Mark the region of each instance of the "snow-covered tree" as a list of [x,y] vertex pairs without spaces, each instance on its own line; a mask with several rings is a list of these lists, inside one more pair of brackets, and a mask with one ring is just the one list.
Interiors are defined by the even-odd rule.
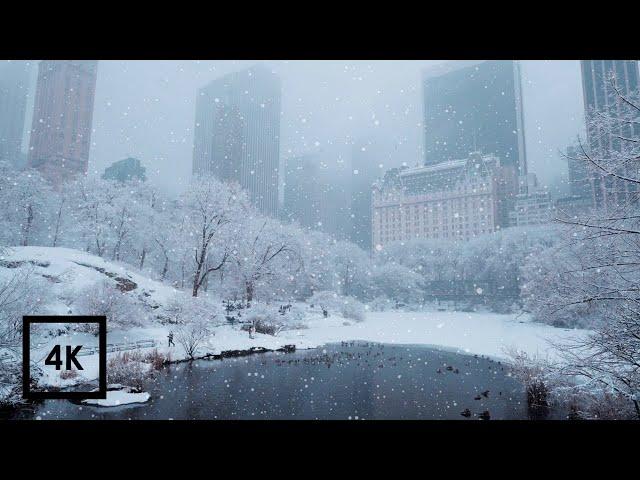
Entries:
[[180,199],[180,206],[185,219],[183,237],[185,246],[191,251],[192,259],[190,271],[192,282],[192,296],[197,296],[200,289],[205,283],[211,273],[220,270],[225,264],[229,256],[228,241],[232,221],[240,219],[246,209],[247,201],[246,193],[241,190],[237,185],[227,185],[210,176],[202,176],[194,180],[187,191]]
[[[637,135],[632,135],[630,126],[640,126],[640,102],[637,95],[628,96],[619,91],[612,77],[612,86],[615,94],[611,101],[615,108],[595,113],[589,128],[601,135],[606,148],[591,150],[582,145],[577,159],[586,163],[603,197],[602,207],[582,216],[562,217],[558,220],[568,228],[565,244],[536,265],[542,280],[534,284],[540,286],[547,280],[551,286],[536,296],[537,303],[542,306],[535,314],[549,316],[548,323],[555,317],[586,313],[600,318],[593,334],[585,339],[567,343],[560,350],[566,363],[565,372],[588,379],[588,385],[625,399],[640,419],[640,214],[637,195],[640,190],[640,173],[637,167],[637,160],[640,156],[640,142]],[[529,288],[530,296],[538,293]]]
[[294,248],[295,244],[287,227],[276,221],[262,216],[254,212],[250,212],[237,227],[230,249],[232,264],[228,270],[230,275],[235,278],[247,304],[252,302],[256,294],[257,289],[269,286],[269,292],[265,292],[268,299],[271,294],[277,297],[278,286],[282,288],[282,282],[293,283],[294,275],[300,268],[300,253]]
[[19,245],[24,246],[37,244],[43,241],[49,228],[50,212],[50,202],[54,195],[51,188],[38,172],[30,169],[20,172],[13,171],[5,165],[0,168],[0,221],[2,228],[0,235],[4,243],[10,245]]

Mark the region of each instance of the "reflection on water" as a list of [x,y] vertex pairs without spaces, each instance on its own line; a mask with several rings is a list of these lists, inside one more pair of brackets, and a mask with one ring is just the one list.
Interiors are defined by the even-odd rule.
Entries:
[[178,364],[167,367],[147,387],[153,398],[148,404],[104,409],[78,405],[62,400],[47,400],[33,411],[20,414],[23,418],[66,419],[428,419],[474,420],[484,416],[493,419],[527,419],[526,399],[521,386],[507,374],[506,368],[498,362],[484,358],[437,350],[421,346],[401,346],[358,342],[330,345],[323,348],[292,353],[270,353],[229,359]]

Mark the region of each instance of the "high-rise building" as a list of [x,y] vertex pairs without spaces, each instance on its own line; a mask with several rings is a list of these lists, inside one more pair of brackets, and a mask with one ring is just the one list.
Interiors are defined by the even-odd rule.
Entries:
[[22,144],[25,131],[24,127],[26,107],[29,88],[29,80],[32,63],[28,61],[10,61],[0,61],[0,161],[6,161],[17,167],[22,167]]
[[265,66],[257,65],[248,69],[226,75],[213,81],[199,90],[197,96],[193,164],[193,175],[213,174],[223,181],[235,181],[248,191],[252,203],[262,212],[275,217],[278,211],[279,165],[281,98],[281,82],[278,76]]
[[436,66],[424,72],[423,87],[425,141],[425,165],[431,165],[460,158],[466,158],[471,151],[498,156],[503,165],[513,167],[517,176],[522,177],[527,174],[520,70],[518,61],[497,60],[493,61],[460,61]]
[[568,171],[570,195],[577,198],[591,198],[592,194],[592,190],[589,171],[586,160],[582,158],[575,146],[569,146],[566,150],[566,154]]
[[323,189],[318,173],[320,160],[316,154],[306,154],[300,156],[292,157],[285,160],[285,168],[284,197],[282,212],[283,219],[296,222],[306,228],[319,230],[322,224],[320,215]]
[[[625,97],[638,92],[639,84],[639,75],[638,62],[634,60],[581,60],[581,66],[585,116],[587,124],[587,137],[590,149],[601,154],[610,150],[619,151],[622,145],[619,139],[612,135],[604,132],[590,121],[596,114],[604,112],[614,116],[620,113],[624,106],[616,93],[617,88]],[[631,138],[640,135],[640,126],[629,123],[624,125],[619,133],[627,138]]]
[[94,102],[98,62],[89,60],[46,60],[39,63],[38,76],[28,158],[29,166],[37,169],[57,187],[75,176],[87,173],[91,139]]
[[304,227],[321,231],[340,239],[348,239],[351,233],[352,221],[350,216],[351,208],[350,200],[351,196],[348,171],[350,164],[349,157],[344,147],[330,145],[313,152],[290,158],[286,160],[283,210],[281,217],[286,220],[294,221]]
[[387,150],[376,138],[357,141],[353,146],[351,156],[351,203],[350,207],[351,227],[350,240],[366,250],[371,250],[372,204],[372,185],[380,173],[380,165],[389,164],[385,157]]
[[[620,122],[618,131],[605,131],[601,125],[593,121],[599,113],[614,118],[623,115],[624,110],[628,108],[620,98],[617,92],[626,97],[637,95],[640,84],[638,62],[634,60],[581,60],[581,68],[588,146],[592,155],[602,158],[608,157],[615,152],[620,152],[632,143],[620,138],[632,139],[640,137],[640,126],[631,122]],[[624,203],[636,189],[628,182],[621,182],[610,176],[603,176],[591,168],[590,177],[592,193],[592,204],[597,207],[614,208]]]

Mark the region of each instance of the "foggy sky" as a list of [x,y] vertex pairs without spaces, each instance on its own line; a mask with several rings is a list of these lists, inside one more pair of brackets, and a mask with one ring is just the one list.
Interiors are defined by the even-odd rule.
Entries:
[[[439,61],[270,61],[265,63],[282,77],[281,157],[285,158],[330,143],[348,142],[363,137],[384,136],[394,144],[392,163],[384,168],[403,164],[413,165],[423,162],[423,153],[421,70]],[[99,62],[89,169],[91,173],[99,174],[114,161],[133,155],[146,165],[149,180],[174,193],[181,191],[189,180],[191,172],[196,91],[214,78],[259,62],[249,61],[103,61]],[[557,152],[584,133],[583,103],[578,61],[522,61],[526,145],[529,167],[544,184],[566,173],[566,165]]]

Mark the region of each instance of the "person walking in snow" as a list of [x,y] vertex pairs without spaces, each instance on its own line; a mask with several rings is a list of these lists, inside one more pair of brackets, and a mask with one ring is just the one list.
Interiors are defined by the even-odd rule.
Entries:
[[168,347],[175,346],[175,345],[173,341],[173,333],[171,330],[168,335]]

